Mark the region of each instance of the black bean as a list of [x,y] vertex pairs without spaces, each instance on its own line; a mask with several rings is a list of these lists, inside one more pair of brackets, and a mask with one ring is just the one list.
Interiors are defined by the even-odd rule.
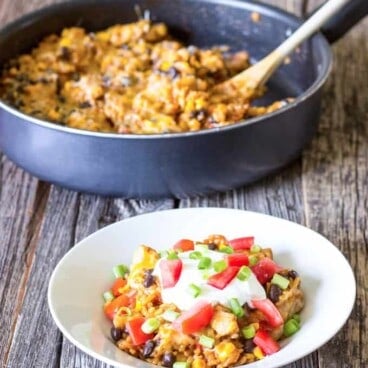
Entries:
[[172,79],[174,79],[181,75],[180,74],[179,70],[174,67],[170,67],[167,72],[168,76]]
[[168,367],[172,367],[175,361],[175,359],[174,355],[170,352],[165,352],[163,356],[162,363],[163,366]]
[[156,344],[154,340],[148,340],[145,344],[142,352],[143,358],[147,358],[150,357],[154,350]]
[[206,118],[206,117],[208,113],[206,109],[198,109],[200,110],[195,110],[191,112],[190,117],[190,118],[194,118],[200,121]]
[[92,105],[87,101],[83,102],[78,106],[82,109],[87,108],[90,108]]
[[252,353],[256,345],[254,343],[252,339],[246,339],[243,344],[243,348],[244,352],[248,353]]
[[41,114],[41,111],[39,110],[33,110],[29,113],[32,115],[36,115]]
[[64,46],[62,48],[61,46],[60,53],[60,58],[65,61],[69,61],[71,57],[71,53],[69,48]]
[[110,332],[111,336],[114,341],[118,341],[122,338],[123,332],[123,330],[119,328],[113,327],[112,327]]
[[150,269],[145,271],[144,276],[143,286],[146,288],[151,287],[154,282],[154,276],[152,275],[153,269]]
[[211,250],[216,250],[217,248],[216,244],[212,243],[208,244],[208,249]]
[[274,303],[276,303],[279,299],[280,295],[281,297],[282,292],[281,288],[277,285],[275,284],[271,284],[268,294],[270,300]]
[[219,122],[212,116],[209,117],[209,122],[211,126],[214,126],[218,124]]
[[111,85],[111,78],[109,76],[105,75],[102,78],[102,85],[105,87],[110,87]]
[[291,277],[289,278],[294,279],[298,277],[299,276],[297,272],[294,270],[290,270],[288,273],[288,277]]
[[77,72],[73,72],[71,76],[71,79],[74,81],[79,81],[80,77],[80,74]]
[[30,82],[30,79],[27,74],[21,73],[22,74],[18,74],[15,78],[17,81],[22,82]]
[[18,85],[16,89],[17,92],[19,93],[23,93],[24,91],[24,85]]

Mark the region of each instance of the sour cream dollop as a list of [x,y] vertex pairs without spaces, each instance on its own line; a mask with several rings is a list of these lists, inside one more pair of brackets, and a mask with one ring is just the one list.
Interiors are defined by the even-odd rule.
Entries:
[[[228,307],[230,298],[237,298],[241,305],[246,303],[251,306],[251,299],[266,299],[266,294],[264,289],[252,272],[248,280],[242,281],[236,277],[222,290],[216,288],[208,284],[205,276],[210,276],[217,273],[212,267],[205,271],[197,269],[199,260],[188,258],[192,251],[188,251],[177,254],[182,262],[182,269],[179,280],[174,287],[161,289],[161,295],[164,303],[173,303],[181,310],[188,310],[200,300],[204,300],[213,304],[221,304]],[[206,250],[202,255],[211,258],[212,263],[226,259],[226,254],[216,251]],[[189,291],[189,287],[191,283],[197,286],[201,289],[200,296],[194,297]],[[153,274],[158,277],[162,286],[162,277],[159,264],[162,260],[161,258],[156,265]]]

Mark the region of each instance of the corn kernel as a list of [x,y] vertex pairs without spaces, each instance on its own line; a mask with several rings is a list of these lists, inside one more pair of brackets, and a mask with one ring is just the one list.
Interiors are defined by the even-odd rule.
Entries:
[[197,358],[195,358],[192,363],[191,367],[194,368],[206,368],[206,364],[203,359]]
[[216,346],[215,351],[218,358],[221,362],[223,362],[227,360],[230,354],[234,351],[235,351],[235,346],[233,343],[227,342],[222,342]]
[[257,348],[256,346],[253,350],[253,353],[258,360],[259,358],[259,360],[264,358],[265,356],[262,350],[257,346]]
[[142,303],[138,300],[137,299],[135,307],[135,311],[139,312],[140,310],[141,312],[142,307]]
[[67,47],[71,45],[72,43],[71,39],[67,38],[61,38],[60,42],[59,43],[60,47]]
[[171,63],[167,61],[163,61],[165,62],[162,62],[160,69],[163,71],[168,71],[172,65],[171,64]]

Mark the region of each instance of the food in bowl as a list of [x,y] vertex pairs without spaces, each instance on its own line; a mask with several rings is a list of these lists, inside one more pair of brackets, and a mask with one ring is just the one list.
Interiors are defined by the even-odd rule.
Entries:
[[132,24],[116,25],[93,34],[80,27],[66,28],[58,35],[53,34],[43,39],[30,53],[22,55],[10,61],[3,69],[0,81],[0,99],[29,115],[69,127],[93,131],[132,134],[149,134],[194,131],[232,124],[248,118],[272,112],[285,105],[289,100],[277,101],[269,106],[252,106],[252,101],[263,94],[263,90],[256,90],[252,96],[240,95],[236,98],[213,92],[212,88],[250,66],[247,52],[229,53],[226,47],[216,47],[205,49],[184,45],[170,36],[164,23],[154,24],[148,20],[141,20]]
[[304,295],[300,287],[301,280],[296,271],[277,264],[273,259],[272,250],[268,248],[262,248],[254,242],[254,237],[245,237],[229,240],[221,235],[212,235],[199,243],[188,239],[179,240],[170,250],[160,253],[150,247],[143,245],[138,248],[129,267],[122,265],[114,267],[115,280],[110,290],[105,292],[104,314],[112,321],[111,336],[118,348],[138,358],[157,365],[178,368],[230,367],[250,363],[277,352],[280,348],[279,341],[296,333],[300,328],[300,318],[298,314],[304,306]]

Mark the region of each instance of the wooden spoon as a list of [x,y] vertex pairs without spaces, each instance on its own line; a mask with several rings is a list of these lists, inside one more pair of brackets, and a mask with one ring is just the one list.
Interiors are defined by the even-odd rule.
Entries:
[[320,29],[320,27],[332,17],[342,6],[351,0],[330,0],[325,4],[306,21],[288,38],[272,52],[255,64],[237,75],[213,88],[214,95],[225,95],[227,98],[241,95],[243,98],[248,96],[252,97],[260,87],[261,87],[267,82],[274,72],[283,62],[290,53],[305,40]]

